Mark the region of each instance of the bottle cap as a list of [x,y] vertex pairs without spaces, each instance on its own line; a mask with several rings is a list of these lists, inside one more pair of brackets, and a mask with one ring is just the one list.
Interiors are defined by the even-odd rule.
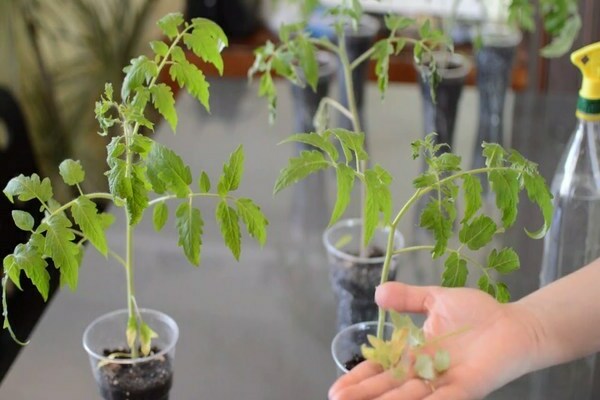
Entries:
[[600,120],[600,42],[598,42],[584,47],[572,53],[571,58],[572,63],[580,69],[583,77],[581,88],[579,92],[579,97],[577,107],[577,116],[585,120]]

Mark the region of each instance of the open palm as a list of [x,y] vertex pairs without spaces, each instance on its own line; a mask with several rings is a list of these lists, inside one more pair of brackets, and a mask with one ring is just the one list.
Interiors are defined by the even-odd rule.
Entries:
[[526,309],[518,304],[500,304],[490,296],[478,290],[462,288],[451,289],[436,287],[416,287],[394,282],[382,285],[377,289],[376,300],[381,307],[402,312],[427,313],[427,319],[424,326],[426,336],[430,338],[466,329],[463,333],[452,335],[440,344],[451,354],[451,367],[431,384],[415,378],[402,381],[393,378],[389,372],[384,372],[376,365],[370,362],[364,362],[342,377],[329,390],[329,400],[414,400],[418,399],[435,400],[449,399],[454,400],[480,399],[499,387],[529,371],[531,366],[530,361],[536,348],[534,329],[535,319]]

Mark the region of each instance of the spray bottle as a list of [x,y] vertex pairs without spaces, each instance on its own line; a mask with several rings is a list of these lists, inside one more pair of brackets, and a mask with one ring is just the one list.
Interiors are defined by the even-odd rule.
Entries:
[[[577,105],[577,126],[562,156],[553,180],[551,189],[554,196],[554,215],[553,224],[545,239],[540,284],[544,286],[584,266],[600,256],[600,42],[582,48],[571,55],[571,62],[582,71],[583,79]],[[594,374],[595,357],[592,356],[544,371],[544,384],[537,388],[545,392],[540,398],[573,399],[590,399]]]

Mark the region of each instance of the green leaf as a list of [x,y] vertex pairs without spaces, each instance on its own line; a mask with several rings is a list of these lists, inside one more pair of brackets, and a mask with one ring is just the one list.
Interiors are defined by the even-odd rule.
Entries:
[[446,350],[441,349],[436,351],[433,360],[433,364],[434,368],[437,373],[441,373],[449,369],[450,365],[450,353]]
[[141,156],[141,158],[146,159],[147,155],[151,151],[154,141],[148,137],[140,134],[134,134],[131,146],[131,151]]
[[309,41],[304,38],[304,36],[300,36],[298,41],[300,54],[299,55],[300,66],[304,72],[304,77],[309,86],[315,91],[317,85],[319,74],[319,67],[316,55],[315,46]]
[[223,74],[223,61],[220,53],[224,47],[228,46],[228,40],[222,29],[214,22],[204,18],[195,18],[191,21],[195,29],[190,33],[184,34],[183,39],[185,45],[204,61],[214,65],[219,72],[219,74]]
[[153,213],[153,224],[156,231],[160,231],[164,226],[168,219],[168,205],[163,201],[154,206]]
[[437,183],[438,181],[438,177],[434,174],[429,172],[425,172],[413,180],[413,186],[417,189],[428,187],[433,185]]
[[70,159],[68,159],[61,162],[59,166],[59,171],[62,178],[64,182],[68,185],[72,186],[82,182],[85,178],[85,173],[83,169],[79,160],[75,161]]
[[[48,263],[43,258],[32,246],[20,244],[16,246],[13,254],[14,258],[14,262],[18,265],[18,269],[24,271],[26,275],[36,287],[38,291],[46,302],[47,301],[50,287],[50,276],[46,268]],[[10,279],[14,281],[12,275]]]
[[478,285],[479,289],[489,294],[494,297],[496,296],[495,288],[493,284],[489,280],[489,279],[488,275],[483,275],[479,278],[478,283]]
[[359,133],[340,128],[329,129],[329,134],[333,134],[340,142],[346,156],[347,162],[351,161],[353,157],[348,157],[348,150],[353,151],[356,155],[357,159],[361,161],[368,159],[368,155],[364,148],[365,137],[364,133]]
[[497,227],[494,221],[489,217],[485,215],[480,215],[470,223],[464,223],[462,228],[459,233],[459,239],[461,243],[466,244],[470,250],[477,250],[488,244],[492,239],[494,235],[497,231]]
[[392,205],[392,201],[391,192],[389,186],[391,182],[391,175],[381,167],[377,166],[373,169],[364,171],[364,180],[366,196],[365,200],[364,211],[365,219],[366,223],[364,229],[364,245],[368,244],[372,238],[379,221],[379,212],[383,212],[383,220],[386,225],[390,222]]
[[488,174],[492,189],[496,196],[496,205],[502,214],[502,222],[504,227],[507,228],[513,225],[516,220],[518,210],[519,194],[519,175],[517,171],[509,170],[504,170],[502,171],[492,171]]
[[389,63],[390,55],[394,52],[394,48],[388,39],[382,39],[374,45],[374,52],[370,59],[376,60],[375,68],[375,72],[378,82],[378,87],[383,98],[388,86],[389,76]]
[[210,191],[211,187],[211,183],[209,178],[205,171],[202,171],[199,182],[199,188],[202,193],[207,193]]
[[168,191],[172,192],[181,198],[186,197],[190,192],[189,186],[192,182],[192,175],[189,167],[185,165],[180,156],[165,146],[155,142],[152,147],[147,159],[147,169],[146,174],[151,184],[154,191],[160,195]]
[[467,265],[466,264],[466,260],[462,259],[457,253],[452,253],[447,258],[444,265],[445,269],[442,275],[442,285],[446,287],[461,287],[465,286],[468,273]]
[[540,54],[544,57],[552,58],[561,57],[570,50],[574,43],[582,26],[581,18],[577,15],[574,15],[568,19],[558,35],[553,37],[551,42],[540,50]]
[[237,212],[247,228],[249,235],[257,240],[261,245],[265,244],[267,236],[266,227],[269,224],[267,219],[261,210],[251,199],[245,198],[240,198],[236,200]]
[[162,41],[150,41],[150,46],[153,51],[157,56],[164,57],[168,54],[169,46],[165,43]]
[[506,152],[500,145],[493,143],[483,143],[482,146],[483,147],[482,154],[486,160],[485,163],[488,168],[502,167],[506,156]]
[[396,31],[406,29],[412,25],[416,22],[414,19],[399,15],[388,14],[384,18],[384,22],[386,27],[391,31]]
[[339,155],[335,145],[328,140],[328,136],[326,131],[323,135],[316,133],[312,133],[301,133],[292,135],[285,139],[280,144],[292,142],[298,143],[302,143],[310,145],[315,147],[325,152],[333,161],[338,161]]
[[218,205],[216,211],[216,218],[219,224],[222,236],[228,248],[230,249],[236,260],[238,260],[241,252],[241,236],[239,224],[239,219],[236,211],[223,200]]
[[520,261],[518,256],[516,252],[511,248],[504,248],[499,252],[495,249],[493,249],[488,258],[488,263],[487,267],[495,270],[500,273],[504,274],[512,272],[520,268]]
[[175,108],[175,100],[170,87],[163,83],[154,85],[150,89],[153,103],[158,112],[167,120],[173,131],[176,131],[178,120],[177,114]]
[[66,283],[73,291],[77,288],[80,259],[80,248],[73,242],[75,236],[71,229],[72,225],[68,218],[62,214],[56,214],[46,219],[42,226],[41,231],[46,231],[46,236],[44,252],[53,259],[55,267],[60,270],[61,282]]
[[496,299],[501,303],[508,303],[510,300],[511,296],[507,286],[503,283],[498,283],[496,286]]
[[79,196],[72,206],[71,209],[72,214],[75,221],[83,233],[100,253],[106,257],[108,250],[105,231],[95,203],[85,196]]
[[157,24],[162,31],[168,38],[172,40],[174,38],[178,35],[178,28],[184,21],[183,15],[180,13],[169,13],[160,19]]
[[25,177],[23,174],[11,179],[7,184],[3,191],[6,197],[14,204],[14,197],[17,197],[21,201],[28,201],[35,198],[42,202],[46,202],[52,198],[53,194],[51,183],[49,178],[44,178],[42,181],[37,174],[33,174],[29,177]]
[[29,213],[25,211],[17,210],[12,210],[12,217],[14,221],[16,226],[20,229],[28,232],[32,230],[35,222],[33,216]]
[[176,225],[179,237],[178,246],[183,247],[184,253],[189,261],[194,265],[198,266],[200,263],[200,250],[202,242],[201,238],[203,231],[203,220],[199,209],[192,207],[188,202],[183,202],[178,207],[176,211]]
[[140,327],[140,342],[141,348],[140,348],[142,356],[148,356],[151,351],[151,343],[152,339],[157,338],[159,335],[154,331],[143,321]]
[[113,159],[111,169],[107,172],[109,187],[111,194],[116,197],[123,199],[130,198],[133,192],[131,182],[126,175],[126,164],[124,160],[118,159]]
[[219,180],[217,187],[218,193],[223,196],[232,191],[237,190],[241,181],[243,173],[244,154],[243,147],[240,145],[230,156],[228,162],[225,163],[223,167],[223,172]]
[[447,246],[448,241],[452,233],[452,220],[446,216],[443,202],[433,199],[427,203],[420,216],[419,226],[426,229],[430,230],[433,234],[435,242],[435,246],[432,252],[432,257],[437,258],[444,254]]
[[177,82],[180,87],[185,87],[190,94],[195,98],[204,106],[206,110],[210,112],[209,95],[209,84],[206,80],[204,73],[194,65],[186,60],[176,62],[170,66],[169,73],[172,79]]
[[275,194],[294,183],[298,182],[314,172],[325,169],[332,165],[326,160],[321,152],[317,150],[310,151],[302,151],[298,157],[289,158],[289,163],[286,168],[282,169],[275,184],[273,192]]
[[155,62],[142,55],[131,60],[131,64],[124,69],[126,73],[121,92],[122,99],[127,99],[131,93],[144,84],[144,82],[148,83],[158,75],[158,68]]
[[134,165],[132,169],[132,174],[130,181],[132,192],[131,196],[127,198],[126,206],[130,217],[130,224],[133,225],[137,224],[141,219],[144,211],[147,207],[149,202],[146,176],[143,167],[139,165]]
[[431,356],[426,354],[418,354],[415,361],[414,365],[414,369],[416,373],[421,379],[428,380],[432,380],[436,377],[433,361]]
[[343,214],[351,200],[351,195],[355,179],[354,170],[345,164],[338,164],[336,167],[337,192],[335,205],[329,222],[329,226],[336,222]]
[[5,256],[3,260],[3,271],[20,290],[22,289],[20,282],[20,277],[21,269],[17,263],[16,258],[14,254],[10,254]]
[[482,202],[481,198],[482,188],[480,180],[476,177],[472,175],[464,175],[462,179],[463,179],[463,190],[465,202],[465,209],[464,216],[461,222],[466,222],[470,220],[482,206]]
[[543,177],[539,175],[523,174],[524,185],[528,195],[528,198],[540,207],[544,221],[543,226],[537,231],[532,233],[526,230],[527,234],[534,239],[539,239],[543,237],[552,224],[553,216],[553,211],[552,196]]

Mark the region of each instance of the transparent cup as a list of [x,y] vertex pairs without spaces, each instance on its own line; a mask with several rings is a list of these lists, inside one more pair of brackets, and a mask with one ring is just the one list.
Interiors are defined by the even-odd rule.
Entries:
[[144,322],[159,335],[152,342],[152,350],[149,356],[136,358],[121,358],[128,350],[125,333],[128,319],[128,310],[119,310],[103,315],[92,322],[85,331],[83,337],[83,346],[89,356],[92,371],[103,399],[108,400],[168,400],[173,378],[173,365],[175,353],[175,347],[179,332],[178,326],[172,318],[165,314],[154,310],[140,309],[140,313]]
[[[351,325],[338,332],[332,341],[331,348],[332,356],[337,367],[338,371],[338,375],[342,375],[346,373],[362,359],[361,350],[361,346],[368,343],[368,335],[377,336],[377,321],[369,321],[367,322],[362,322]],[[383,339],[390,340],[393,330],[393,325],[387,321],[384,326]]]

